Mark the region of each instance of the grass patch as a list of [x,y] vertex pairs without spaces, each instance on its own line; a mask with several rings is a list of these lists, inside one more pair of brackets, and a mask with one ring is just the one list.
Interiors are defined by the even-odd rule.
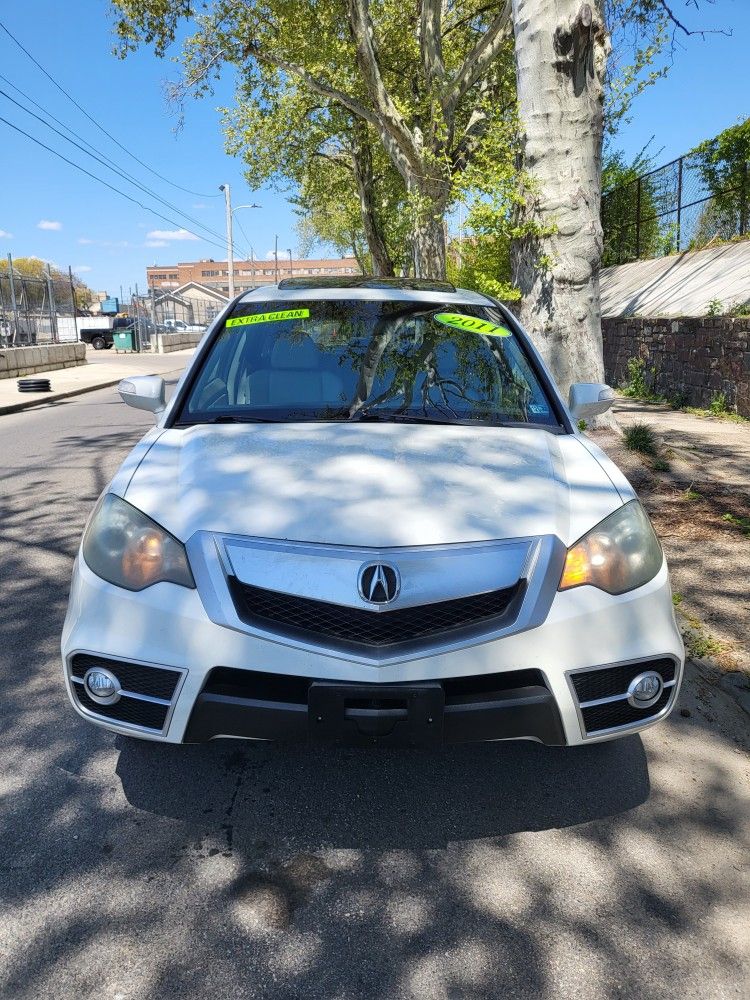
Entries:
[[745,536],[750,537],[750,518],[742,517],[738,517],[730,513],[726,513],[722,515],[722,520],[740,529]]
[[672,596],[672,602],[675,607],[679,607],[683,601],[683,595],[675,591]]
[[720,411],[718,412],[707,409],[686,406],[682,408],[682,412],[699,417],[714,417],[719,419],[742,424],[748,424],[750,420],[737,413],[730,411]]
[[623,432],[623,436],[625,447],[629,450],[639,452],[656,458],[658,451],[656,437],[652,428],[649,424],[642,422],[635,422],[627,427]]
[[702,498],[701,494],[693,490],[692,485],[686,489],[682,495],[683,499],[687,501],[694,501],[698,500]]

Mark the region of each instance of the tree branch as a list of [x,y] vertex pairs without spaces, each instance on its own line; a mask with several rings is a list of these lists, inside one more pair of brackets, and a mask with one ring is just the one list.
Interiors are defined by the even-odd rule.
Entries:
[[379,65],[373,25],[369,12],[369,0],[349,0],[349,14],[350,26],[355,43],[358,63],[377,114],[377,126],[380,132],[386,131],[397,146],[413,171],[419,172],[422,168],[421,154],[415,139],[393,101],[383,81]]
[[435,82],[442,83],[446,75],[442,51],[442,0],[422,0],[420,41],[422,60],[428,86]]
[[723,34],[731,38],[732,34],[731,29],[688,29],[677,17],[666,0],[657,0],[658,4],[664,11],[670,21],[687,36],[696,35],[701,35],[704,39],[706,34]]
[[450,88],[446,96],[446,106],[453,111],[467,91],[480,79],[498,54],[502,45],[512,29],[510,0],[505,0],[502,11],[497,14],[487,30],[477,41],[474,47],[467,55],[462,66],[453,78]]

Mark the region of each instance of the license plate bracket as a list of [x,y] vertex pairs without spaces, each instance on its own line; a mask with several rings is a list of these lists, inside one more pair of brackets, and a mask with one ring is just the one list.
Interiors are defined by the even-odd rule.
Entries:
[[413,747],[432,748],[441,746],[443,739],[444,692],[441,684],[428,682],[416,685],[356,684],[315,681],[309,687],[308,706],[309,733],[311,741],[343,745]]

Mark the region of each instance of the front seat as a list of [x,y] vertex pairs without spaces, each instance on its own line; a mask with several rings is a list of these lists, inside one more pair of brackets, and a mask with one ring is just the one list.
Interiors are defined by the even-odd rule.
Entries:
[[343,397],[343,382],[337,374],[321,369],[320,364],[323,359],[309,335],[287,335],[277,339],[271,351],[270,367],[243,375],[237,394],[237,404],[242,405],[268,406],[331,405],[340,405]]

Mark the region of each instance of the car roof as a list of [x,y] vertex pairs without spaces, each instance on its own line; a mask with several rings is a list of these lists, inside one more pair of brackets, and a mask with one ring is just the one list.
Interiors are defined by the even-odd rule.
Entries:
[[461,288],[456,288],[448,283],[419,279],[386,279],[361,276],[341,279],[318,279],[312,278],[286,279],[278,284],[257,288],[247,292],[238,299],[238,304],[265,302],[325,300],[394,301],[408,301],[443,304],[488,306],[496,304],[494,300],[484,294]]

